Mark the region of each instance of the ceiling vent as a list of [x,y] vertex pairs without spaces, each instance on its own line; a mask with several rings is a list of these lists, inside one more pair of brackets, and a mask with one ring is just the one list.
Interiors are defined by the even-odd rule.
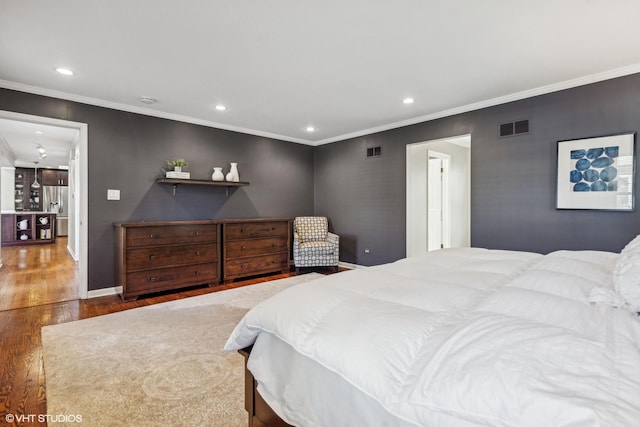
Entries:
[[371,147],[367,148],[366,154],[367,158],[382,156],[382,147],[380,146],[377,147]]
[[522,120],[501,124],[499,126],[499,136],[504,137],[525,134],[529,133],[530,128],[529,124],[529,120]]

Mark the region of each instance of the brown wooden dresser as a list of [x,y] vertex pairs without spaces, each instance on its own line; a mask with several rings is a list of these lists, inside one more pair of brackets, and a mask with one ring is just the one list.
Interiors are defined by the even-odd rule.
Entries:
[[116,234],[116,286],[122,286],[122,299],[127,300],[145,294],[203,284],[213,285],[243,277],[289,270],[291,235],[291,220],[287,218],[258,218],[248,219],[148,222],[114,223]]
[[216,221],[194,221],[142,222],[115,224],[116,232],[116,285],[122,287],[122,298],[126,300],[144,294],[202,284],[214,285],[220,282],[220,224]]
[[227,281],[242,277],[280,271],[284,272],[289,270],[291,234],[291,221],[287,218],[262,218],[254,219],[222,220],[222,227],[223,279]]

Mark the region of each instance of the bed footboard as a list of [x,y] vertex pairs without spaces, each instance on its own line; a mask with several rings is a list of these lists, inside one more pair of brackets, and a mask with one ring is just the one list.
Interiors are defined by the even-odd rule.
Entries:
[[238,351],[245,358],[245,376],[244,380],[245,394],[245,408],[248,413],[248,426],[251,427],[293,427],[281,419],[261,397],[257,390],[257,383],[251,373],[247,368],[247,364],[252,346]]

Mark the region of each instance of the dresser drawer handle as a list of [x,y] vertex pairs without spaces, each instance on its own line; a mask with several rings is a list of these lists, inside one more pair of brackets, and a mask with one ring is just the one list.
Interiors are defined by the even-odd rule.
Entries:
[[240,233],[244,233],[244,229],[242,227],[240,230]]
[[243,270],[247,268],[247,265],[246,264],[242,264],[241,267]]
[[196,251],[196,256],[200,256],[200,251],[198,251],[200,250]]
[[156,260],[156,256],[154,255],[152,255],[148,258],[153,261],[154,260]]
[[152,232],[149,236],[149,238],[157,238],[158,236],[157,234],[153,233]]
[[150,277],[149,280],[151,282],[155,282],[159,280],[155,277]]
[[201,232],[200,231],[196,231],[195,234],[196,236],[200,236],[201,234]]
[[199,276],[201,273],[199,271],[195,271],[195,276]]
[[245,250],[246,248],[246,246],[241,246],[241,250]]

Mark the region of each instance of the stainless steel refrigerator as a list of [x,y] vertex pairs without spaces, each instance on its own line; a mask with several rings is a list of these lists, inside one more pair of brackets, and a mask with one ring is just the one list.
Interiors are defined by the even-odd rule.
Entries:
[[56,213],[56,236],[68,236],[68,186],[42,186],[43,200],[43,209],[47,212]]

